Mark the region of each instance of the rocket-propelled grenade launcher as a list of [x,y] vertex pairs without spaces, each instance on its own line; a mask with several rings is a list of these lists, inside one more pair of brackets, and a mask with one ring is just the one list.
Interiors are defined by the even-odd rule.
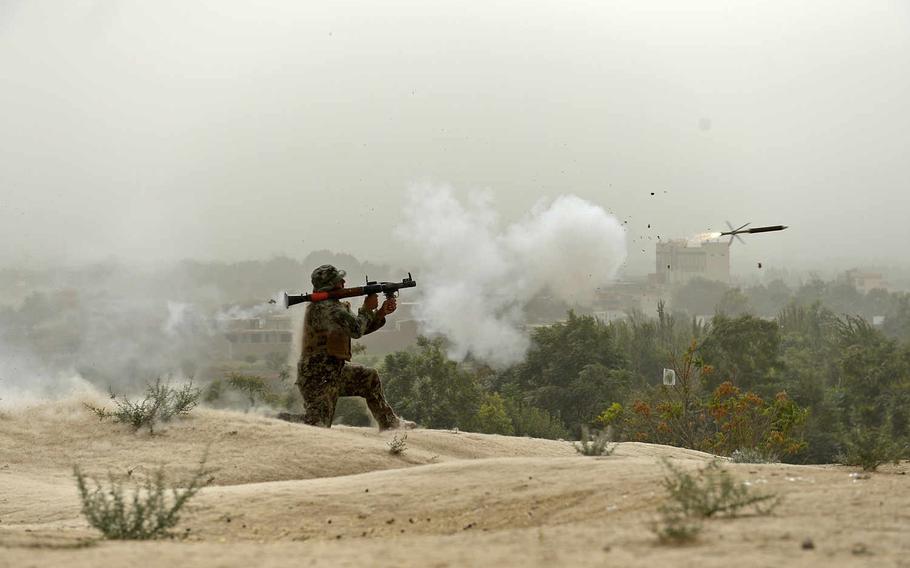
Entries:
[[383,293],[389,298],[395,297],[400,289],[416,287],[416,283],[409,272],[408,277],[399,282],[385,282],[367,281],[364,286],[349,288],[343,288],[327,291],[315,291],[309,294],[295,295],[284,294],[284,304],[286,308],[305,302],[317,302],[332,299],[339,299]]

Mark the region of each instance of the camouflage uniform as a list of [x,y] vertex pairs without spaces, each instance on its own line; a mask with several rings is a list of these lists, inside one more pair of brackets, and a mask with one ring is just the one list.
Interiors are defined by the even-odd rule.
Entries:
[[[305,403],[305,414],[298,420],[311,425],[331,427],[338,396],[360,396],[366,399],[369,408],[381,429],[395,428],[407,424],[396,415],[383,396],[380,379],[376,370],[348,363],[351,358],[351,339],[357,339],[382,327],[385,323],[385,318],[374,311],[361,308],[356,316],[352,313],[349,303],[336,300],[326,300],[308,304],[305,312],[302,354],[298,364],[298,375],[297,384]],[[346,274],[329,265],[323,265],[314,271],[312,279],[315,291],[331,290]]]

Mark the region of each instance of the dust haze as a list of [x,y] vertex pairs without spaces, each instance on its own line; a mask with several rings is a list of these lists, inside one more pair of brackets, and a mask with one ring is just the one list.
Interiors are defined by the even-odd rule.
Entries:
[[[613,0],[417,0],[304,2],[291,0],[0,0],[0,566],[33,566],[286,566],[291,558],[315,566],[721,566],[807,566],[906,565],[910,498],[910,265],[905,248],[910,241],[910,4],[905,0]],[[347,286],[414,276],[418,286],[402,290],[396,310],[350,346],[351,366],[336,357],[341,335],[329,330],[331,354],[298,371],[304,308],[281,306],[285,293],[309,292],[313,268],[330,263],[347,272]],[[722,241],[728,223],[767,231]]]
[[516,222],[540,200],[571,193],[627,221],[627,271],[643,273],[653,268],[653,241],[722,229],[724,221],[790,225],[786,233],[752,241],[733,257],[734,270],[747,274],[761,260],[766,267],[823,269],[834,264],[901,265],[910,228],[904,219],[910,138],[910,74],[899,72],[910,64],[910,10],[905,2],[803,2],[792,4],[644,1],[561,3],[476,2],[455,6],[446,2],[328,3],[272,2],[267,9],[249,2],[3,1],[0,5],[0,258],[3,265],[56,266],[113,259],[146,265],[185,259],[233,261],[287,255],[298,259],[317,249],[341,250],[365,259],[408,264],[392,239],[410,185],[425,179],[495,196],[497,214],[507,223]]
[[[379,5],[271,3],[267,9],[245,2],[5,1],[0,4],[0,264],[8,270],[3,304],[20,310],[60,310],[54,325],[72,330],[43,346],[51,359],[5,340],[2,359],[8,399],[16,376],[27,376],[31,391],[45,392],[92,375],[98,384],[131,384],[159,373],[190,375],[227,314],[239,314],[286,289],[306,289],[310,266],[298,260],[282,276],[243,290],[226,291],[224,278],[195,279],[192,262],[252,264],[278,257],[315,260],[314,251],[344,251],[357,258],[349,268],[393,279],[409,269],[422,276],[421,331],[451,337],[453,358],[475,355],[501,365],[521,358],[528,338],[518,330],[526,301],[545,291],[572,305],[618,277],[652,272],[655,243],[724,228],[724,221],[790,225],[788,232],[753,239],[730,255],[735,280],[763,283],[767,274],[835,273],[858,264],[907,272],[903,244],[910,241],[910,226],[903,220],[910,166],[903,156],[910,142],[910,74],[895,72],[910,63],[910,11],[904,3],[808,2],[783,7],[759,3],[689,2],[684,10],[672,2],[558,3],[472,3],[458,9],[439,1]],[[0,324],[6,337],[42,335],[8,313]],[[21,304],[34,291],[49,293],[43,306]],[[62,289],[80,290],[73,301],[52,296]],[[20,269],[45,275],[32,281],[17,274]]]

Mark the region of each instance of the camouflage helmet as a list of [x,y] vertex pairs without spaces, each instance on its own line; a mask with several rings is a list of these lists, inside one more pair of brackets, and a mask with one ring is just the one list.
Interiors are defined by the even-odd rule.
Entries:
[[312,285],[315,291],[325,291],[333,289],[346,275],[345,270],[339,270],[331,265],[327,264],[318,267],[313,272],[311,276]]

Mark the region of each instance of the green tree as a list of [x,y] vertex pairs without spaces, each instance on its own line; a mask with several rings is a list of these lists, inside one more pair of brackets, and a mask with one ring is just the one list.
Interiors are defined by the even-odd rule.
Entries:
[[700,353],[705,363],[712,365],[716,371],[711,378],[710,389],[716,388],[721,382],[730,381],[742,389],[754,391],[767,396],[775,395],[774,373],[779,366],[778,353],[780,340],[777,322],[763,320],[749,315],[734,318],[719,316],[714,318],[711,331],[701,345]]
[[910,294],[905,294],[895,299],[893,308],[886,313],[883,330],[889,337],[905,342],[910,342]]
[[723,295],[715,307],[715,313],[733,317],[744,315],[750,313],[752,309],[749,302],[749,298],[738,288],[732,288],[725,291]]
[[697,316],[715,314],[715,308],[729,287],[722,282],[699,278],[695,278],[676,288],[672,295],[672,305],[676,308]]
[[502,389],[512,385],[525,395],[525,400],[531,404],[561,418],[565,424],[575,429],[592,421],[602,409],[602,402],[610,402],[620,395],[622,390],[632,379],[630,372],[620,372],[625,366],[625,358],[617,346],[613,328],[590,316],[580,316],[570,311],[567,321],[534,330],[531,337],[532,344],[525,361],[498,375],[495,381]]
[[418,337],[416,349],[409,351],[401,351],[387,355],[383,362],[384,392],[391,405],[400,413],[428,428],[448,428],[457,427],[468,430],[472,425],[482,400],[483,391],[474,373],[449,360],[446,354],[443,339]]
[[513,424],[506,410],[505,401],[499,393],[486,394],[479,408],[474,426],[477,431],[484,433],[492,434],[513,435],[515,431]]
[[791,289],[780,279],[776,279],[766,286],[762,285],[751,287],[745,290],[745,293],[751,306],[753,306],[755,315],[762,317],[772,317],[778,314],[791,300],[793,293]]

